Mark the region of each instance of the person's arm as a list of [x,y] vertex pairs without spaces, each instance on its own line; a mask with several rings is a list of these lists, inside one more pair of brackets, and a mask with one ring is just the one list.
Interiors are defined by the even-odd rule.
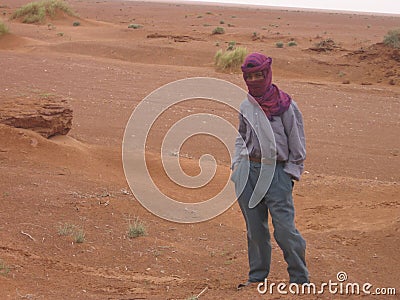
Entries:
[[246,146],[244,141],[246,140],[246,130],[247,132],[246,125],[243,115],[239,112],[239,121],[238,134],[235,141],[235,153],[232,164],[231,169],[233,170],[240,159],[240,155],[242,152],[243,148],[247,147]]
[[289,154],[288,159],[284,167],[284,171],[288,174],[294,179],[298,181],[304,169],[304,161],[306,157],[305,138],[302,114],[295,103],[292,103],[288,110],[282,115],[282,120],[285,130],[287,137]]

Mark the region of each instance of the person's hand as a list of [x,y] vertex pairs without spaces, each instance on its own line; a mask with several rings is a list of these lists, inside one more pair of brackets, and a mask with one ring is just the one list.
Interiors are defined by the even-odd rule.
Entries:
[[232,163],[231,170],[233,174],[236,170],[238,166],[238,163],[234,163],[233,165]]

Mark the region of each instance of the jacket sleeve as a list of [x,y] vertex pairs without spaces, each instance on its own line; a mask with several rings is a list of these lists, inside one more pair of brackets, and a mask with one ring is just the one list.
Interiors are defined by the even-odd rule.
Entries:
[[288,174],[294,179],[298,181],[300,178],[304,170],[304,163],[306,156],[306,149],[305,136],[303,122],[303,118],[301,113],[296,104],[293,101],[289,108],[282,116],[282,120],[285,130],[287,137],[289,154],[288,155],[288,160],[284,167],[284,171]]
[[232,163],[231,169],[233,170],[238,162],[240,161],[240,156],[243,151],[244,148],[246,148],[245,139],[246,141],[246,132],[247,130],[245,120],[242,114],[240,112],[239,115],[239,121],[238,134],[235,141],[235,154]]

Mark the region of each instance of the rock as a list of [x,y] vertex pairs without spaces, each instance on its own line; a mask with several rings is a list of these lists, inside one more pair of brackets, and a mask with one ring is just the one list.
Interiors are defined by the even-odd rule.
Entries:
[[28,129],[38,133],[44,137],[47,138],[57,135],[65,135],[70,131],[72,124],[73,112],[69,105],[67,100],[56,96],[49,96],[47,95],[36,99],[29,98],[23,99],[12,99],[4,101],[0,101],[0,123],[14,127]]

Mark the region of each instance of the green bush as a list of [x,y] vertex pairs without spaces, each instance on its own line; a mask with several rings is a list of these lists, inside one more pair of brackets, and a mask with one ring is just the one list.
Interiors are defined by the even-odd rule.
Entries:
[[2,22],[0,20],[0,36],[8,33],[9,31],[8,27]]
[[43,23],[47,17],[53,18],[58,10],[70,16],[78,16],[71,9],[68,4],[61,0],[41,0],[43,1],[32,2],[25,5],[16,10],[11,16],[11,20],[12,19],[22,18],[22,23]]
[[290,47],[295,46],[297,46],[297,43],[294,41],[289,41],[287,45]]
[[236,71],[240,70],[240,67],[244,60],[247,54],[247,49],[242,47],[238,47],[234,49],[229,51],[224,52],[221,50],[217,51],[217,52],[215,56],[215,65],[217,70],[228,71]]
[[276,45],[277,48],[283,48],[284,47],[284,43],[282,42],[277,42]]
[[384,40],[383,39],[384,44],[393,48],[400,48],[400,28],[398,29],[396,29],[388,31],[387,35],[385,35]]
[[216,27],[212,32],[212,34],[224,34],[225,32],[224,28],[222,27]]
[[142,25],[138,24],[131,24],[127,26],[129,27],[128,28],[138,29],[142,27]]
[[79,26],[81,25],[79,21],[74,21],[73,24],[74,27]]

